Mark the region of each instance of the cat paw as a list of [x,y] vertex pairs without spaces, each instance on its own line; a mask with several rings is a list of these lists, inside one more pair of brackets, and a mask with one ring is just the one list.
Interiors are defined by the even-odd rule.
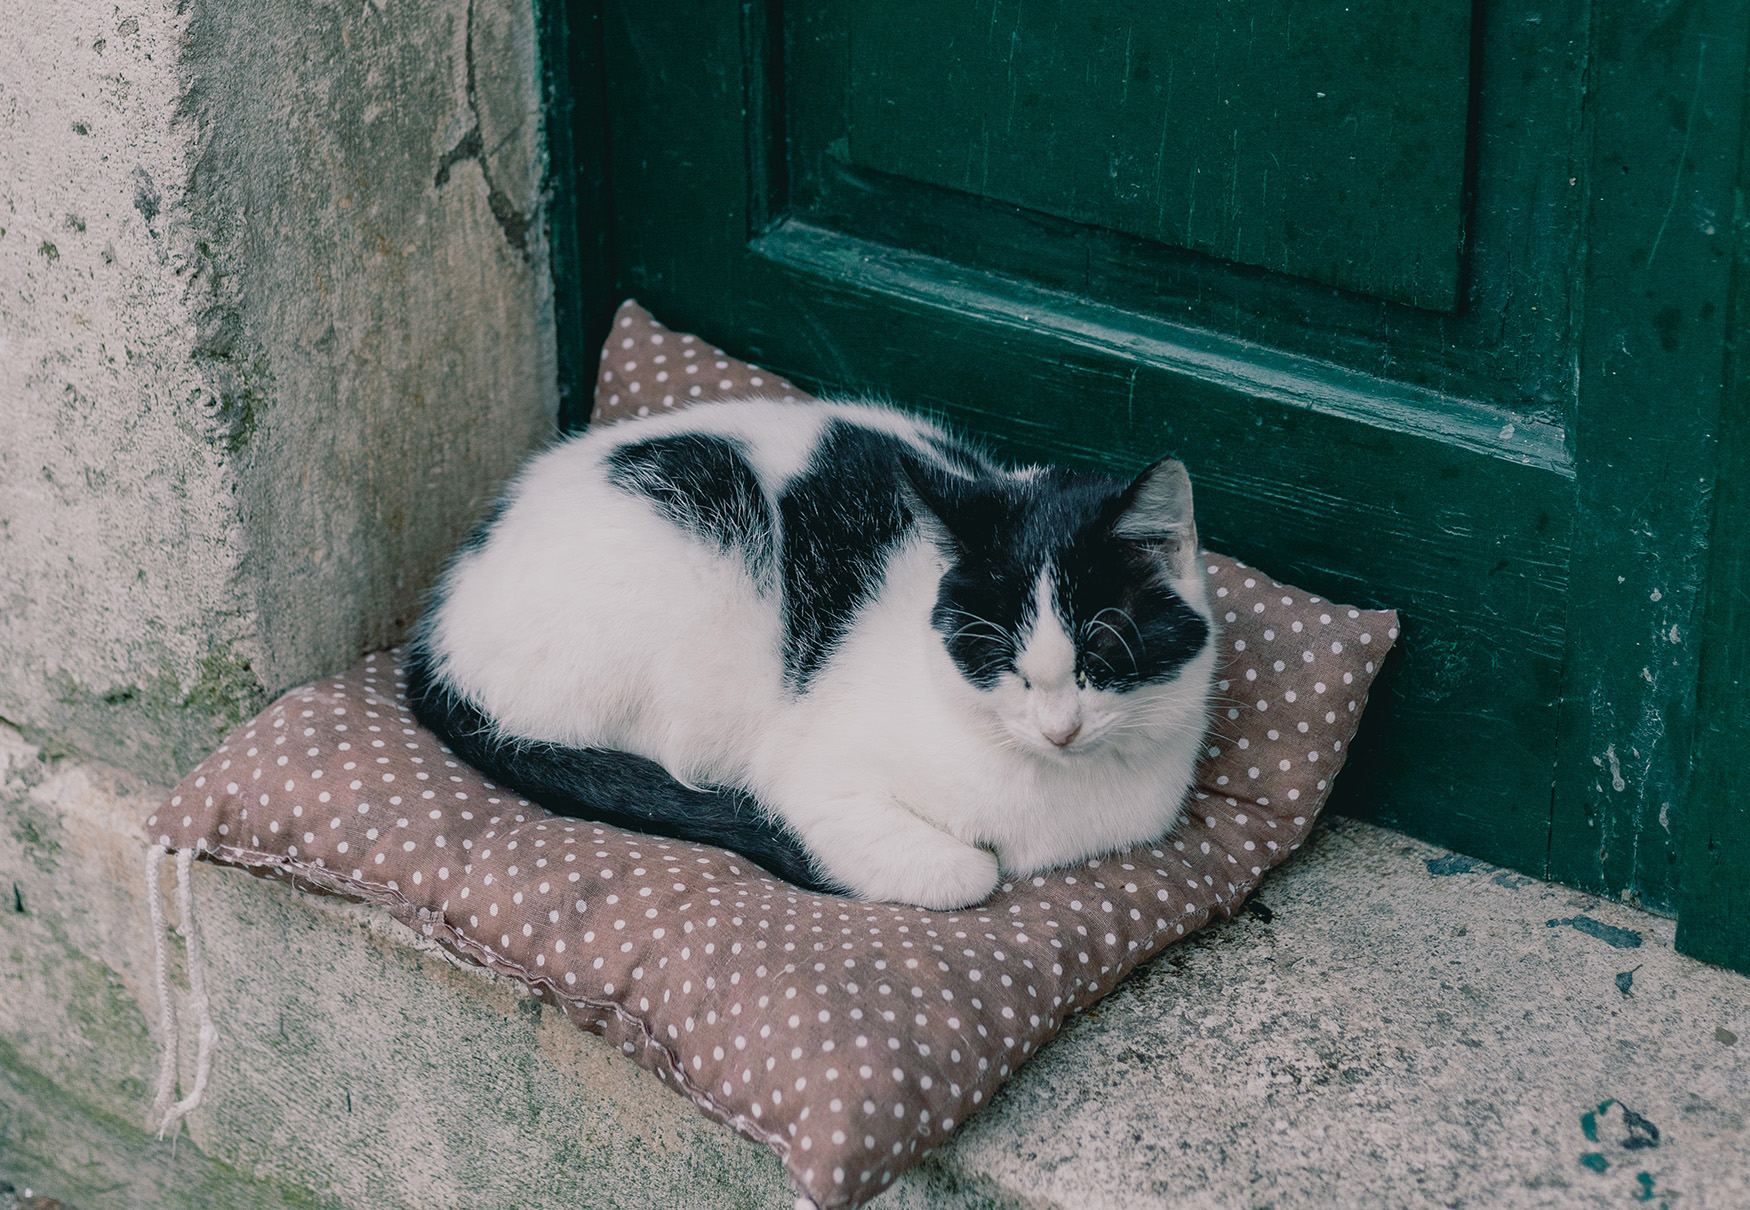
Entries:
[[931,910],[952,910],[981,902],[993,893],[1001,881],[997,859],[992,853],[943,835],[940,841],[918,843],[914,836],[890,861],[873,863],[853,883],[852,889],[866,899],[906,903]]

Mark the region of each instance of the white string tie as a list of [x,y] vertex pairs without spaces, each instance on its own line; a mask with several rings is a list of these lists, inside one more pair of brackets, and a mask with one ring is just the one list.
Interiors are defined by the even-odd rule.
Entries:
[[192,890],[193,849],[177,851],[177,891],[190,991],[189,1008],[197,1022],[197,1060],[193,1086],[182,1100],[169,1104],[175,1084],[177,1034],[168,980],[166,935],[159,883],[159,868],[166,851],[161,845],[148,851],[147,872],[156,961],[155,975],[161,1001],[161,1018],[165,1039],[165,1053],[154,1103],[154,1116],[161,1115],[158,1136],[175,1131],[186,1116],[201,1104],[211,1074],[213,1050],[218,1037],[207,990],[204,958],[196,920]]
[[174,1098],[178,1041],[176,1016],[170,990],[168,967],[167,925],[163,905],[160,868],[168,850],[164,846],[155,844],[148,849],[146,860],[146,878],[149,914],[154,953],[154,981],[160,1009],[160,1027],[163,1050],[151,1114],[153,1121],[163,1121]]

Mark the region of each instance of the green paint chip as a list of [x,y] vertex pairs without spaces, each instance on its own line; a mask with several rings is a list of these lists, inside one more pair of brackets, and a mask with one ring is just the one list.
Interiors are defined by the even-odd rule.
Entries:
[[1599,1173],[1605,1172],[1609,1166],[1608,1160],[1600,1153],[1592,1152],[1581,1156],[1579,1162],[1582,1166]]

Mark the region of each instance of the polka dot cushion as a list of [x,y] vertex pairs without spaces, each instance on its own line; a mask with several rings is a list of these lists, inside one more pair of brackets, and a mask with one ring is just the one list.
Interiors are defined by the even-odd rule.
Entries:
[[601,353],[591,425],[654,414],[695,403],[760,396],[789,400],[806,399],[810,396],[778,376],[732,358],[692,335],[669,331],[634,301],[626,300],[618,309]]
[[[602,1035],[714,1118],[773,1148],[804,1193],[822,1207],[856,1206],[946,1140],[1071,1013],[1093,1003],[1163,946],[1236,909],[1268,869],[1302,844],[1339,768],[1379,662],[1397,635],[1395,613],[1344,608],[1280,583],[1223,556],[1205,559],[1222,628],[1218,704],[1186,820],[1162,842],[1009,884],[980,907],[947,914],[800,892],[728,852],[551,815],[466,768],[408,714],[397,652],[373,654],[349,672],[287,694],[200,764],[147,824],[151,840],[380,905],[429,937],[540,990],[584,1028]],[[616,320],[617,361],[660,366],[649,353],[683,341],[628,306]],[[715,382],[752,385],[759,371],[734,362]],[[656,398],[652,375],[621,397]]]

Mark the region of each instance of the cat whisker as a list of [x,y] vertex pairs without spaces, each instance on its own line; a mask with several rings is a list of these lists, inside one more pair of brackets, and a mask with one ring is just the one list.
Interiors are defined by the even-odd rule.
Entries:
[[1140,665],[1135,654],[1118,630],[1109,623],[1101,620],[1107,612],[1115,613],[1127,623],[1138,639],[1139,646],[1147,647],[1142,632],[1132,617],[1125,611],[1115,606],[1108,606],[1095,614],[1087,626],[1101,626],[1110,631],[1125,648],[1132,661],[1134,667],[1140,669]]
[[1006,641],[1008,637],[1005,633],[994,628],[987,633],[980,630],[979,627],[990,624],[974,622],[962,627],[946,636],[944,641],[949,642],[969,634],[988,633],[987,637],[1000,641]]
[[1115,606],[1108,606],[1094,615],[1094,620],[1098,621],[1106,612],[1114,612],[1124,619],[1141,639],[1141,632],[1134,620],[1125,610]]
[[1110,624],[1096,618],[1088,623],[1084,630],[1097,626],[1109,632],[1124,648],[1132,663],[1133,668],[1140,669],[1140,665],[1134,652],[1119,630]]
[[946,606],[942,607],[944,614],[965,618],[973,622],[984,624],[1002,633],[1003,628],[995,622],[966,610],[951,606]]
[[1231,697],[1212,694],[1207,701],[1212,705],[1253,707],[1253,702]]
[[1175,718],[1164,717],[1142,718],[1131,719],[1113,726],[1112,730],[1156,730],[1165,725],[1175,725],[1181,721]]
[[984,629],[1000,635],[1006,633],[997,624],[981,618],[972,618],[962,626],[960,630]]
[[1085,653],[1092,658],[1100,660],[1112,674],[1118,675],[1118,669],[1097,652],[1089,651]]

